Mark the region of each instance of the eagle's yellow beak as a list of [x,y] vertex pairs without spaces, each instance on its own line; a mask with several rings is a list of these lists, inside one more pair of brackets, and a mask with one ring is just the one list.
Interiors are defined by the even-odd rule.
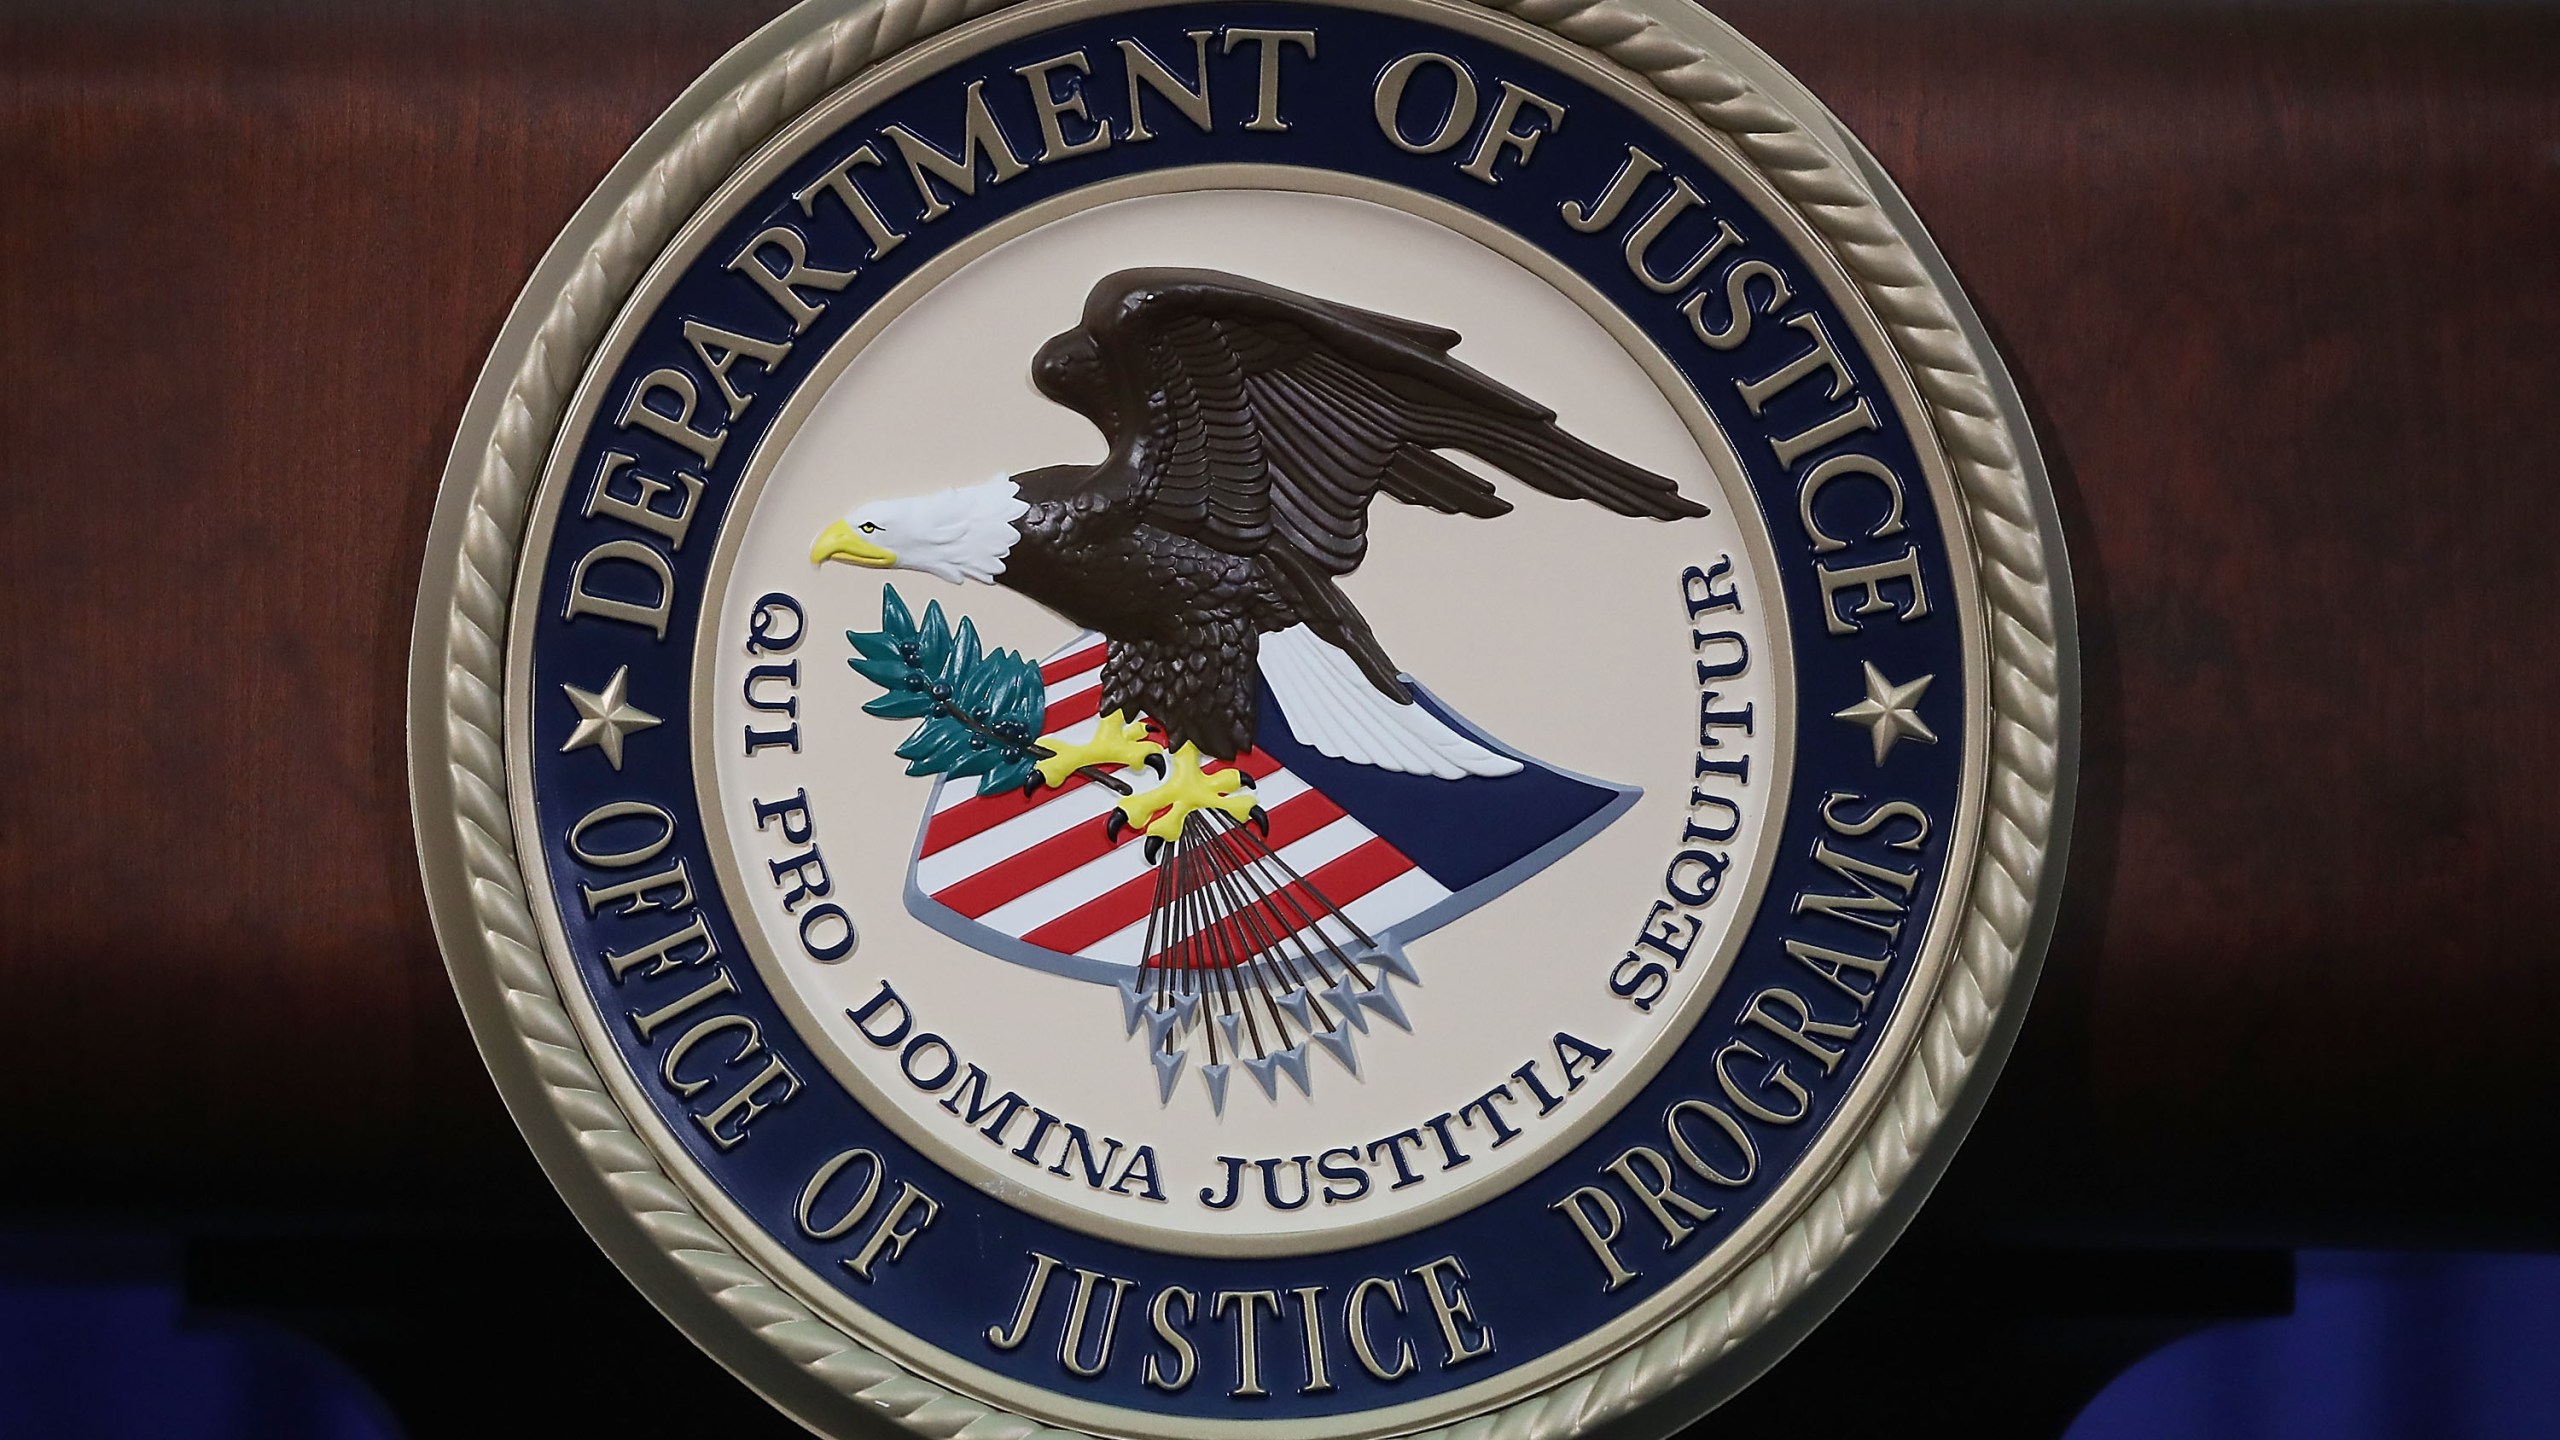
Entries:
[[890,568],[897,562],[894,553],[865,539],[846,521],[838,520],[829,526],[817,539],[810,551],[813,565],[836,559],[868,568]]

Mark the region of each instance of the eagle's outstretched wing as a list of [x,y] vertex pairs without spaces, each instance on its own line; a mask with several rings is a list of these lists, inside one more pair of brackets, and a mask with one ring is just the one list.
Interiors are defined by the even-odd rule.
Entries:
[[1080,326],[1048,342],[1034,362],[1033,379],[1046,396],[1083,414],[1104,431],[1118,464],[1103,468],[1134,479],[1148,522],[1232,553],[1264,556],[1285,598],[1315,633],[1350,654],[1377,688],[1400,702],[1411,698],[1367,625],[1332,581],[1356,568],[1365,554],[1368,505],[1378,493],[1445,512],[1491,518],[1513,508],[1484,480],[1435,451],[1468,453],[1551,495],[1593,501],[1625,515],[1669,519],[1705,514],[1672,481],[1609,456],[1557,427],[1553,412],[1449,356],[1462,337],[1445,329],[1341,305],[1216,271],[1136,268],[1104,277],[1089,295]]

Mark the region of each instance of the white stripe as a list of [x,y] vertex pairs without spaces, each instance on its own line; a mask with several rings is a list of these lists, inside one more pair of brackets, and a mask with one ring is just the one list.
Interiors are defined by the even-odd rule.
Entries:
[[[1280,849],[1279,856],[1302,876],[1376,838],[1373,833],[1348,814]],[[1100,958],[1108,946],[1109,957],[1135,964],[1144,943],[1147,922],[1144,917],[1079,953]],[[1277,891],[1285,880],[1266,863],[1257,870],[1266,890]],[[1181,927],[1169,935],[1159,934],[1160,944],[1188,933],[1196,927]]]
[[1098,668],[1067,677],[1053,685],[1044,688],[1044,706],[1054,707],[1070,699],[1100,689],[1102,671]]
[[[919,887],[932,895],[1025,851],[1039,843],[1084,822],[1099,823],[1121,797],[1099,785],[1088,784],[917,862],[916,880]],[[1274,806],[1310,788],[1290,772],[1282,769],[1260,782],[1256,792],[1266,807]],[[1141,790],[1156,780],[1152,773],[1141,767],[1117,772],[1124,781]]]
[[[937,782],[937,787],[929,802],[931,814],[940,814],[978,797],[978,783],[975,777],[964,777],[956,780],[946,779]],[[1092,738],[1099,723],[1098,717],[1080,722],[1056,733],[1058,738],[1068,743],[1081,743]]]
[[[1141,840],[1131,840],[1101,856],[1003,903],[979,921],[1012,936],[1036,929],[1115,887],[1147,873],[1147,848]],[[1272,771],[1255,790],[1266,807],[1276,807],[1309,791],[1307,783],[1288,771]],[[1092,789],[1106,803],[1096,816],[1120,799],[1096,784]],[[1030,816],[988,829],[988,835],[1001,835]],[[995,858],[1013,856],[1028,846],[1015,846]],[[1146,779],[1156,779],[1145,771],[1133,771]],[[1062,805],[1062,799],[1052,799],[1051,805]]]
[[[1143,842],[1134,841],[1117,846],[1106,854],[1005,903],[981,917],[981,922],[1009,935],[1020,936],[1147,872]],[[1308,785],[1289,771],[1279,770],[1260,782],[1256,792],[1268,808],[1308,791]]]
[[[939,783],[929,803],[933,814],[949,810],[978,795],[977,784],[973,778],[965,778],[959,781]],[[1044,706],[1053,708],[1061,699],[1100,688],[1099,673],[1093,672],[1085,676],[1073,677],[1048,691]],[[1098,716],[1084,719],[1042,737],[1072,744],[1090,741],[1098,731],[1099,720]]]
[[1076,953],[1081,957],[1136,967],[1143,961],[1144,929],[1142,924],[1115,933]]
[[[1098,666],[1044,687],[1044,708],[1053,708],[1067,700],[1100,688],[1101,672]],[[973,778],[956,782],[939,782],[929,802],[931,812],[936,813],[953,808],[976,796],[977,788]],[[1041,663],[1047,665],[1105,643],[1103,636],[1087,631]],[[1099,723],[1096,717],[1079,721],[1044,738],[1059,738],[1075,744],[1091,740]]]
[[1040,663],[1047,665],[1107,643],[1107,637],[1096,631],[1084,631],[1045,657]]
[[[936,893],[1082,823],[1098,823],[1120,797],[1101,785],[1086,785],[1054,797],[1017,816],[930,855],[921,856],[916,863],[915,882],[929,894]],[[1115,772],[1124,782],[1143,787],[1155,779],[1150,771],[1134,767]]]
[[[1416,867],[1398,875],[1341,908],[1363,930],[1375,936],[1441,902],[1452,893],[1424,871]],[[1144,923],[1120,931],[1079,952],[1080,957],[1133,966],[1143,964]],[[1296,932],[1312,952],[1325,954],[1324,934],[1330,933],[1336,946],[1349,951],[1356,939],[1341,921],[1330,916],[1318,916],[1316,922]],[[1293,945],[1287,953],[1297,955]]]
[[1452,892],[1426,872],[1417,867],[1394,878],[1344,907],[1345,913],[1373,935],[1414,916],[1448,898]]
[[1101,858],[1074,869],[984,914],[979,922],[1016,938],[1089,902],[1148,871],[1143,858],[1143,842],[1116,847]]

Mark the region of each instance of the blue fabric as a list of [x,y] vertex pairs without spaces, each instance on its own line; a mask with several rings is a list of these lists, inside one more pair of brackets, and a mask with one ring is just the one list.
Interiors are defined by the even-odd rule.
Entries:
[[2560,1256],[2304,1252],[2298,1259],[2296,1312],[2291,1317],[2223,1326],[2179,1341],[2126,1372],[2093,1402],[2070,1431],[2067,1440],[2536,1440],[2560,1436]]
[[[2560,1256],[2434,1255],[2305,1252],[2299,1260],[2297,1312],[2288,1318],[2228,1325],[2185,1339],[2134,1367],[2103,1393],[2071,1429],[2067,1440],[2536,1440],[2560,1436]],[[165,1242],[0,1236],[0,1440],[397,1440],[399,1430],[357,1378],[320,1350],[285,1334],[247,1326],[206,1327],[182,1312],[174,1246]]]
[[49,1236],[0,1236],[0,1440],[397,1440],[400,1430],[361,1381],[318,1347],[279,1331],[228,1322],[212,1325],[183,1313],[174,1242]]

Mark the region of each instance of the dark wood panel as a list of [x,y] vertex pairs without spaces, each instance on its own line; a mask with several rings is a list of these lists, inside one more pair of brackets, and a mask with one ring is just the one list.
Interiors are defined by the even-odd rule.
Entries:
[[[2559,1226],[2505,1158],[2560,1100],[2560,1066],[2532,1026],[2560,1000],[2537,842],[2560,797],[2560,624],[2547,600],[2548,399],[2560,382],[2560,10],[2480,5],[1812,5],[1753,0],[1725,12],[1824,95],[1905,185],[1997,333],[2035,408],[2072,534],[2089,686],[2084,800],[2063,929],[2016,1067],[1932,1223],[2124,1236],[2550,1238]],[[540,2],[362,7],[94,7],[0,21],[0,985],[23,1098],[4,1124],[19,1213],[113,1205],[152,1215],[545,1204],[469,1048],[418,898],[402,766],[402,688],[411,594],[441,460],[480,359],[535,256],[628,140],[769,4]]]
[[534,261],[620,151],[685,84],[778,5],[580,3],[68,9],[0,23],[0,369],[13,378],[0,509],[0,994],[28,1026],[17,1059],[57,1093],[8,1122],[16,1174],[48,1178],[9,1203],[204,1205],[466,1200],[490,1174],[530,1171],[460,1022],[426,918],[411,842],[403,751],[404,655],[424,537],[443,460],[479,365]]
[[2551,1211],[2516,1180],[2514,1154],[2560,1100],[2560,1062],[2523,1028],[2560,998],[2536,836],[2560,795],[2560,627],[2542,600],[2550,397],[2560,376],[2560,13],[2518,6],[1887,6],[1817,14],[1771,3],[1730,13],[1838,108],[1900,178],[1993,326],[2034,407],[2072,534],[2089,694],[2084,803],[2063,928],[2020,1062],[1952,1192],[1985,1219],[2233,1237],[2553,1239]]

